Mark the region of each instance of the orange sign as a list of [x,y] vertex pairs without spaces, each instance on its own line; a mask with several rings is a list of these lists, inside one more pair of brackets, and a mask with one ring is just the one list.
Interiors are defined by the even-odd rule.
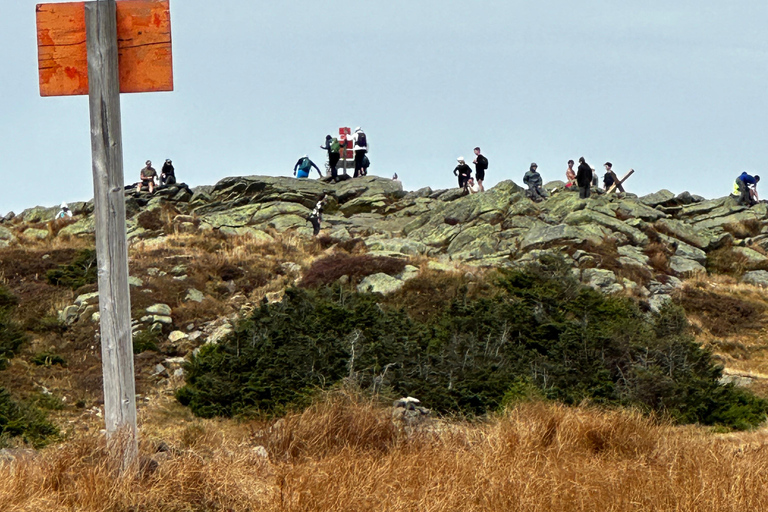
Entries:
[[[121,0],[116,2],[119,61],[120,89],[122,93],[173,91],[172,51],[169,0]],[[88,95],[88,72],[85,21],[85,2],[63,3],[39,4],[36,9],[37,23],[39,78],[41,96]]]

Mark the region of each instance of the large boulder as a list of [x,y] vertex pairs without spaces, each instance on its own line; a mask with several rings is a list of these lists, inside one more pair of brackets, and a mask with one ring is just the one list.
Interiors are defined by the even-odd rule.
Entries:
[[365,292],[380,293],[385,295],[397,291],[404,285],[404,281],[391,276],[385,273],[378,273],[368,276],[363,279],[357,288],[359,292]]
[[634,245],[646,246],[649,242],[648,236],[638,229],[631,226],[616,218],[594,210],[585,209],[579,211],[573,212],[567,215],[564,220],[565,223],[571,225],[597,225],[602,226],[612,231],[624,234]]
[[653,207],[661,205],[666,205],[676,197],[675,194],[668,190],[664,189],[663,190],[640,197],[640,201],[645,204],[649,206]]
[[520,242],[520,250],[527,251],[533,249],[550,247],[554,245],[576,245],[581,244],[587,241],[595,245],[599,245],[603,242],[603,238],[610,232],[606,229],[592,224],[588,225],[576,226],[564,224],[554,226],[544,225],[536,226],[528,231]]

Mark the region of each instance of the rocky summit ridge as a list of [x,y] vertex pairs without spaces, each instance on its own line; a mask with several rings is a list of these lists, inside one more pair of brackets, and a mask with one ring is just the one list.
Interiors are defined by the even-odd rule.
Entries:
[[[230,236],[248,236],[269,241],[274,233],[294,232],[297,236],[312,237],[312,230],[306,216],[325,192],[331,198],[325,210],[322,235],[341,241],[362,238],[369,253],[398,258],[429,257],[435,266],[462,264],[480,267],[517,266],[554,253],[568,261],[583,282],[607,293],[626,291],[646,299],[655,310],[684,277],[707,272],[726,251],[746,281],[768,285],[768,207],[764,202],[750,208],[738,205],[732,197],[707,199],[684,192],[677,195],[665,189],[642,197],[631,194],[594,196],[580,201],[578,194],[565,190],[561,181],[546,184],[551,197],[540,203],[532,202],[515,182],[505,180],[486,192],[466,196],[460,189],[404,191],[400,182],[377,177],[363,177],[334,184],[321,180],[300,180],[282,177],[240,176],[225,178],[214,185],[192,188],[182,183],[149,193],[125,190],[128,240],[162,239],[168,229],[142,222],[142,216],[159,209],[167,214],[175,233],[214,232]],[[70,203],[75,219],[57,232],[40,225],[53,219],[59,207],[37,207],[6,216],[0,225],[0,245],[8,246],[23,238],[73,237],[94,235],[93,202]]]

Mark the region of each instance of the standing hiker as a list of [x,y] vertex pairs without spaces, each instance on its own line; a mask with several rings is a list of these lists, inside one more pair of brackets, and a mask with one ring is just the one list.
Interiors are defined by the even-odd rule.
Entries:
[[458,182],[459,188],[465,188],[468,180],[471,176],[472,171],[470,167],[466,164],[463,157],[457,157],[458,164],[454,170],[454,175],[458,177]]
[[738,196],[738,204],[745,206],[751,206],[757,203],[759,199],[758,198],[756,187],[761,178],[757,175],[753,176],[744,171],[735,181],[734,194]]
[[483,182],[485,178],[485,173],[488,167],[488,160],[483,154],[482,156],[480,147],[475,147],[474,152],[476,156],[475,160],[473,162],[475,165],[475,177],[477,181],[477,185],[480,191],[484,191]]
[[340,159],[341,146],[339,140],[330,135],[326,135],[325,142],[325,146],[321,146],[321,149],[327,150],[331,175],[334,182],[338,182],[337,165]]
[[584,157],[579,157],[579,164],[577,172],[576,179],[579,190],[579,195],[580,199],[586,199],[590,197],[591,193],[591,187],[593,175],[592,174],[592,168],[585,161]]
[[576,181],[576,173],[573,169],[574,161],[569,159],[567,163],[568,166],[566,172],[566,183],[565,187],[569,190],[576,190],[577,186]]
[[313,226],[313,235],[316,236],[319,234],[322,220],[322,211],[328,197],[325,193],[322,198],[318,202],[313,210],[308,217],[308,221],[309,220]]
[[624,189],[619,179],[615,173],[612,169],[612,163],[607,161],[604,165],[606,172],[603,179],[604,188],[606,192],[613,186],[620,192],[624,192]]
[[357,127],[352,137],[353,146],[355,161],[355,169],[353,177],[358,177],[362,175],[361,171],[363,168],[364,160],[363,160],[368,150],[367,137],[361,127]]
[[316,169],[320,177],[322,178],[322,174],[319,169],[314,162],[311,161],[307,155],[305,155],[299,159],[295,165],[293,173],[298,178],[308,178],[312,167]]
[[537,163],[532,163],[528,172],[524,175],[523,182],[528,186],[528,190],[526,191],[526,195],[536,202],[540,202],[546,197],[542,189],[543,181],[541,175],[537,172]]

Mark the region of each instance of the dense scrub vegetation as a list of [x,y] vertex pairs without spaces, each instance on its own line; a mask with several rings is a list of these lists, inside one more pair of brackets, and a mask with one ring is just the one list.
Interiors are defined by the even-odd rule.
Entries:
[[[0,386],[0,447],[4,446],[9,438],[20,436],[24,441],[36,446],[44,445],[47,439],[56,434],[57,430],[52,424],[48,422],[43,413],[35,407],[14,401],[6,389]],[[22,329],[13,321],[11,314],[17,303],[17,298],[4,287],[0,285],[0,371],[8,366],[8,359],[14,356],[19,350],[27,338]]]
[[68,287],[75,290],[85,285],[97,282],[98,273],[96,250],[84,249],[79,251],[70,263],[66,265],[60,265],[59,268],[47,271],[47,278],[49,283],[54,285]]
[[768,403],[740,389],[717,383],[722,374],[709,353],[693,341],[683,310],[670,304],[658,316],[645,313],[630,299],[605,296],[578,283],[561,260],[553,259],[528,269],[499,272],[491,294],[470,298],[465,287],[446,300],[441,312],[417,320],[405,313],[406,308],[388,306],[381,296],[354,292],[337,285],[310,290],[289,288],[282,303],[261,305],[223,344],[205,346],[187,365],[187,384],[177,392],[177,398],[197,415],[208,417],[282,412],[286,407],[305,404],[314,391],[346,381],[375,393],[415,396],[437,411],[476,415],[499,409],[507,403],[535,395],[573,405],[586,400],[597,404],[630,406],[663,414],[680,423],[716,424],[740,429],[755,426],[764,419]]

